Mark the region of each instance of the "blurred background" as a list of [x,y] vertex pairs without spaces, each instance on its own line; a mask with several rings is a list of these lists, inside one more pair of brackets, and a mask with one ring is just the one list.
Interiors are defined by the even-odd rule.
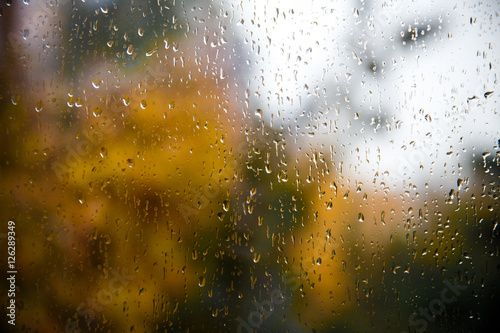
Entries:
[[[77,0],[3,1],[0,7],[0,189],[1,217],[0,243],[7,250],[7,221],[16,222],[16,326],[8,325],[5,305],[2,309],[4,331],[41,332],[486,332],[497,326],[495,304],[499,303],[499,206],[500,139],[499,128],[500,4],[496,1],[387,1],[357,0],[317,1]],[[2,257],[3,298],[7,302],[7,255]]]

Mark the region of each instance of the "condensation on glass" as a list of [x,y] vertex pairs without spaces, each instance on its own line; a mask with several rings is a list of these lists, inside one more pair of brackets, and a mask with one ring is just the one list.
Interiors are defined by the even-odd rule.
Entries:
[[400,332],[487,331],[496,324],[495,306],[498,302],[499,260],[498,196],[500,152],[498,97],[500,4],[496,1],[384,1],[366,0],[310,1],[79,0],[67,1],[26,0],[2,3],[0,13],[2,70],[0,95],[2,246],[7,248],[15,222],[15,265],[5,256],[4,275],[15,267],[14,302],[15,328],[5,315],[2,326],[23,331],[66,332]]

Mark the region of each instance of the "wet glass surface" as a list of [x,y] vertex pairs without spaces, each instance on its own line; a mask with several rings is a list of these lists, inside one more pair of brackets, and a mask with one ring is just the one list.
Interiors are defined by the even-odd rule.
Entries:
[[483,332],[495,327],[500,268],[498,214],[500,144],[498,102],[500,4],[496,1],[253,1],[103,0],[45,1],[2,2],[0,14],[0,42],[2,73],[0,80],[0,202],[2,206],[0,240],[6,254],[2,259],[3,329],[14,332]]

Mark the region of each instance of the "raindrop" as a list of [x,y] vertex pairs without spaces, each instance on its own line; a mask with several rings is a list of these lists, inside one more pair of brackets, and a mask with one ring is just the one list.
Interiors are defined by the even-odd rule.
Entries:
[[358,216],[358,221],[360,222],[364,222],[364,215],[361,213],[359,213]]
[[127,95],[125,95],[122,99],[123,102],[125,106],[129,106],[130,102],[130,97]]
[[157,47],[153,48],[153,49],[146,52],[146,56],[149,57],[151,56],[158,51],[158,47]]
[[142,101],[141,99],[140,106],[142,109],[146,109],[147,105],[147,104],[146,100],[143,99]]
[[129,158],[128,160],[127,158],[127,163],[128,167],[133,168],[135,166],[135,162],[134,159]]
[[254,261],[254,263],[258,263],[260,261],[261,255],[256,253],[254,253],[253,263]]
[[54,233],[53,230],[50,230],[46,232],[45,235],[46,240],[51,241],[53,240]]
[[223,208],[225,212],[228,212],[229,210],[229,202],[228,200],[224,200],[223,203]]
[[98,107],[96,107],[93,111],[94,118],[95,117],[99,117],[102,113],[102,109]]
[[104,236],[103,234],[104,242],[107,246],[108,245],[111,243],[111,238],[109,234],[105,234]]
[[97,89],[99,88],[102,82],[99,78],[95,78],[92,82],[93,87]]
[[38,112],[40,112],[43,108],[43,102],[40,100],[39,100],[35,107],[35,111]]
[[81,98],[80,97],[76,99],[75,104],[76,107],[81,107],[83,106],[83,102]]
[[13,105],[17,105],[20,100],[20,95],[16,94],[11,97],[11,101]]

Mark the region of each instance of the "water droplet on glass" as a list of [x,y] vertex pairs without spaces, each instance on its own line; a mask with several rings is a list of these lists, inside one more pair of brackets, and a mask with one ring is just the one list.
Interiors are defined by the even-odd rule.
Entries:
[[97,89],[101,86],[99,85],[103,82],[98,78],[95,78],[92,82],[93,87]]
[[102,109],[98,107],[97,107],[93,110],[93,114],[95,117],[99,117],[102,113]]
[[81,107],[83,106],[83,102],[81,98],[80,97],[76,99],[75,104],[76,107]]
[[39,100],[35,107],[35,111],[37,112],[41,112],[41,111],[43,108],[43,103],[40,99],[40,102]]
[[109,234],[105,234],[104,236],[103,234],[104,243],[108,245],[111,243],[111,238]]
[[16,94],[17,95],[13,95],[11,98],[11,101],[13,105],[17,105],[20,100],[20,95]]
[[123,102],[125,106],[129,106],[130,102],[130,97],[127,95],[125,95],[122,99]]
[[364,222],[364,215],[361,213],[359,213],[358,216],[358,221],[360,222]]
[[45,235],[46,240],[51,241],[53,240],[54,233],[53,230],[50,230],[46,232]]
[[143,99],[142,101],[141,99],[140,106],[142,109],[146,109],[147,105],[147,104],[146,100]]
[[153,49],[146,52],[146,56],[149,57],[151,56],[158,51],[158,47],[157,47],[153,48]]
[[193,260],[197,260],[198,254],[196,249],[193,249],[192,254],[192,258]]
[[223,203],[223,207],[224,211],[228,212],[229,208],[229,202],[228,200],[224,200]]
[[142,28],[138,28],[138,34],[141,38],[144,34],[144,30]]
[[135,166],[135,162],[134,159],[129,158],[128,160],[127,158],[127,163],[128,167],[133,168]]
[[134,46],[131,44],[130,44],[127,49],[127,51],[126,51],[128,55],[132,55],[134,51]]

